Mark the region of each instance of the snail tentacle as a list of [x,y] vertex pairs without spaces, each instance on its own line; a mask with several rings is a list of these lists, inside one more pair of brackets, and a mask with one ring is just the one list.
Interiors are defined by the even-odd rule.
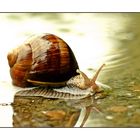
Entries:
[[99,86],[94,82],[96,81],[99,74],[102,69],[105,65],[104,63],[102,66],[101,64],[101,66],[97,71],[96,73],[91,80],[92,86],[91,87],[92,91],[94,91],[98,92],[99,90]]
[[99,87],[96,83],[97,78],[100,72],[105,65],[104,63],[97,71],[95,75],[94,75],[92,79],[89,79],[86,74],[78,69],[77,70],[76,72],[80,74],[84,80],[84,82],[82,83],[80,83],[80,87],[83,89],[87,89],[91,87],[91,92],[93,93],[94,91],[94,93],[99,91]]
[[96,73],[91,80],[94,84],[95,82],[96,81],[99,74],[102,69],[105,65],[104,63],[102,66],[101,64],[101,66],[97,71]]

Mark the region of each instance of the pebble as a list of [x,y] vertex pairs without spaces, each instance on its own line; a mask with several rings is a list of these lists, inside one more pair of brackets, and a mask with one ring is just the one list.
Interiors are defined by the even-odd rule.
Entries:
[[135,92],[139,92],[140,90],[140,85],[134,85],[131,89]]
[[50,118],[52,120],[59,120],[63,119],[66,115],[66,114],[67,113],[62,110],[53,110],[49,111],[42,111],[42,112],[45,116]]
[[117,112],[119,113],[127,111],[128,108],[125,106],[113,106],[107,109],[110,111],[115,112]]
[[127,93],[125,94],[129,97],[132,97],[133,96],[132,93]]
[[139,99],[140,99],[140,96],[136,97]]
[[128,105],[127,108],[133,108],[133,105]]
[[11,104],[9,103],[10,104],[7,103],[0,103],[0,106],[7,106]]
[[111,120],[113,119],[113,116],[106,116],[106,119]]

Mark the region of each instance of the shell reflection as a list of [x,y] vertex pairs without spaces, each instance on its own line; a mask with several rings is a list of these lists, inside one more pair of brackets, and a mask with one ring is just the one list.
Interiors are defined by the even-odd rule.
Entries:
[[54,99],[50,99],[39,97],[27,97],[15,96],[13,106],[12,104],[14,113],[13,116],[13,127],[73,127],[77,121],[80,114],[80,109],[68,106],[65,101],[61,100]]
[[[36,96],[23,96],[19,96],[18,91],[15,95],[13,104],[12,105],[14,114],[13,115],[13,127],[83,127],[88,119],[89,115],[90,115],[91,111],[95,110],[99,112],[98,107],[96,107],[96,101],[95,97],[89,97],[77,100],[61,99],[55,99],[47,98]],[[86,110],[85,114],[82,114],[83,109],[87,109]],[[80,119],[81,117],[81,113],[82,115],[82,119]]]

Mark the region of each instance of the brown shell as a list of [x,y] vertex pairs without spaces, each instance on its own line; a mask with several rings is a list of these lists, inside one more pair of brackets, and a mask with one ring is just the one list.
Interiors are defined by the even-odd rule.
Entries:
[[38,36],[34,36],[30,38],[22,45],[10,52],[7,57],[10,68],[10,72],[12,80],[14,85],[22,87],[31,86],[33,82],[30,81],[36,81],[35,83],[43,82],[47,82],[51,85],[50,83],[55,83],[58,85],[63,82],[65,83],[67,81],[72,77],[76,75],[77,75],[76,70],[77,68],[78,70],[78,65],[74,55],[71,49],[65,41],[64,41],[60,38],[52,34],[45,34]]

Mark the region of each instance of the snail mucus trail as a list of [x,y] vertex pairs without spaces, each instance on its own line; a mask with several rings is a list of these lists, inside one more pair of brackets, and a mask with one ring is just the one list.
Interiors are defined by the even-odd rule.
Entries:
[[42,96],[48,98],[72,99],[81,99],[94,94],[100,91],[100,87],[95,82],[99,73],[105,64],[100,67],[93,78],[89,79],[86,74],[79,70],[79,67],[75,57],[71,49],[65,41],[55,35],[46,33],[41,35],[34,36],[30,38],[24,43],[17,48],[8,53],[8,61],[10,68],[10,74],[14,85],[22,87],[26,87],[39,86],[32,89],[27,89],[17,92],[15,96]]

